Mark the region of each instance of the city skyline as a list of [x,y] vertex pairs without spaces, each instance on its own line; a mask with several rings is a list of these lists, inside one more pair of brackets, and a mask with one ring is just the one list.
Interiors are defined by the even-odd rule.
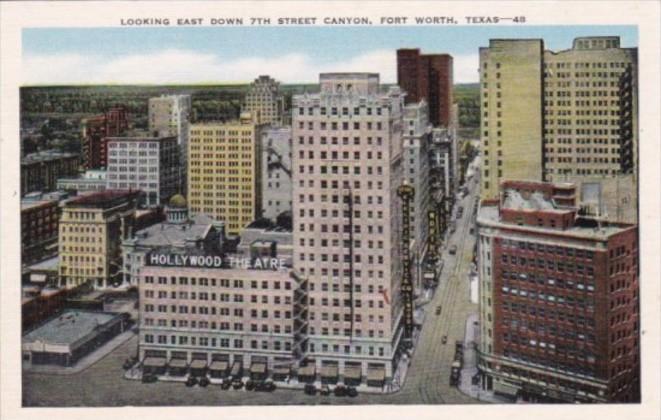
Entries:
[[[250,83],[253,75],[262,73],[267,68],[270,75],[283,83],[314,83],[321,72],[350,71],[379,72],[383,83],[396,83],[396,49],[411,47],[432,51],[442,51],[454,57],[455,83],[479,83],[479,67],[478,47],[487,46],[490,38],[544,38],[546,48],[555,51],[569,49],[574,37],[607,35],[620,36],[624,47],[638,46],[638,35],[636,26],[570,26],[490,27],[457,26],[445,27],[397,27],[379,26],[357,27],[308,27],[139,28],[32,28],[23,30],[23,85],[114,84],[175,84]],[[317,47],[320,39],[324,44],[323,51]],[[361,43],[353,43],[350,39],[362,39]]]

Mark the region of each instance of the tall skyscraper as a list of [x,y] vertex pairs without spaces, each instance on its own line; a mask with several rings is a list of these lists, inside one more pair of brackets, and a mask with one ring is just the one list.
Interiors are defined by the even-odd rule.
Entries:
[[186,192],[187,157],[188,149],[189,127],[192,111],[191,95],[185,95],[164,95],[149,99],[149,129],[151,136],[160,137],[176,136],[180,151],[180,176],[183,181],[182,192]]
[[70,288],[86,283],[99,288],[104,288],[121,282],[121,242],[132,235],[139,191],[131,191],[113,190],[94,193],[74,198],[64,204],[59,222],[59,277],[61,286]]
[[575,185],[528,182],[505,181],[501,185],[500,198],[483,202],[478,215],[478,271],[480,279],[480,325],[479,366],[483,374],[483,387],[503,393],[544,401],[585,402],[639,402],[639,286],[637,225],[613,223],[578,216]]
[[145,204],[152,207],[163,204],[171,197],[181,190],[180,153],[176,137],[144,137],[133,136],[129,137],[107,137],[108,149],[108,167],[106,177],[107,189],[137,189],[145,192]]
[[491,40],[489,48],[480,48],[481,102],[482,123],[481,134],[483,155],[482,198],[497,197],[499,180],[512,179],[576,183],[584,211],[611,219],[632,222],[637,220],[637,55],[637,48],[620,48],[620,37],[575,38],[572,49],[557,52],[545,50],[543,40]]
[[254,115],[258,124],[264,124],[283,125],[285,122],[283,118],[285,114],[284,110],[285,106],[284,97],[279,89],[280,83],[267,75],[262,75],[254,80],[245,96],[242,108],[242,112],[249,112]]
[[262,203],[261,170],[261,149],[260,126],[256,124],[250,113],[243,113],[238,121],[223,123],[203,123],[190,125],[190,134],[188,180],[188,204],[192,214],[203,213],[219,221],[224,221],[228,235],[238,235],[243,228],[260,216]]
[[404,94],[397,86],[385,91],[380,90],[378,73],[328,73],[320,75],[320,93],[300,95],[293,97],[293,163],[294,267],[310,280],[310,318],[308,355],[325,381],[337,380],[338,373],[346,378],[367,378],[368,384],[377,384],[391,378],[398,360],[399,348],[403,341],[403,305],[401,296],[402,262],[398,256],[400,251],[401,202],[396,192],[403,179],[403,120]]
[[420,49],[397,49],[397,70],[398,84],[406,93],[406,103],[416,103],[423,99],[429,104],[429,119],[434,126],[448,127],[450,123],[453,103],[453,57],[447,54],[420,54]]

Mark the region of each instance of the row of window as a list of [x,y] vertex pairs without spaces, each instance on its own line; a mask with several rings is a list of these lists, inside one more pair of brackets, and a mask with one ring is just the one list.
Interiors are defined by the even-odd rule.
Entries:
[[[178,335],[169,335],[169,342],[167,335],[162,335],[144,334],[145,343],[152,344],[156,342],[159,344],[182,345],[187,345],[203,347],[209,347],[232,348],[240,349],[244,348],[244,344],[243,339],[236,339],[232,340],[228,338],[202,337]],[[285,341],[275,340],[271,343],[265,340],[261,341],[261,347],[258,347],[258,340],[250,340],[250,349],[257,349],[281,351],[279,350],[292,351],[292,345],[290,341]]]
[[168,281],[168,277],[159,276],[156,278],[153,276],[145,276],[143,281],[147,284],[174,285],[208,286],[219,287],[243,289],[246,284],[249,284],[250,289],[264,289],[273,289],[278,290],[282,288],[285,290],[291,290],[292,286],[290,281],[270,280],[262,280],[261,282],[257,280],[249,280],[233,279],[235,280],[225,279],[207,278],[201,277],[201,278],[181,276],[171,276]]
[[[341,110],[337,107],[330,107],[330,115],[335,116],[340,115],[339,112],[344,116],[371,115],[382,115],[382,109],[387,107],[354,107],[350,109],[349,107],[342,107]],[[307,107],[307,115],[305,107],[298,107],[298,115],[306,115],[310,116],[317,115],[328,115],[328,107]],[[314,112],[318,109],[318,113]]]

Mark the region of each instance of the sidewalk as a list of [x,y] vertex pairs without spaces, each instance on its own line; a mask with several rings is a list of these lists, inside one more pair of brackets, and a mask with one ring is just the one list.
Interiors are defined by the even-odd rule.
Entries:
[[458,389],[463,393],[484,402],[502,404],[504,403],[511,404],[511,401],[495,395],[492,391],[483,390],[480,385],[472,385],[472,377],[478,373],[477,364],[477,354],[476,347],[479,342],[479,323],[477,326],[474,322],[479,322],[479,316],[476,312],[467,317],[465,330],[464,347],[464,366],[461,372],[461,380]]
[[89,354],[80,359],[74,366],[68,367],[53,365],[41,365],[23,364],[23,372],[39,373],[59,375],[69,375],[78,373],[86,369],[103,358],[125,342],[136,336],[136,334],[131,328],[118,335],[106,343]]

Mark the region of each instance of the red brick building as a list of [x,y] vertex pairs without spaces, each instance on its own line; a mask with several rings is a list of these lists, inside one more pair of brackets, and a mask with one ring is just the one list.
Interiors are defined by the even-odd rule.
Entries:
[[22,250],[21,254],[22,264],[29,264],[53,255],[57,255],[58,230],[59,208],[57,200],[41,200],[37,201],[21,202],[21,246]]
[[637,225],[613,223],[578,216],[573,185],[517,182],[502,182],[499,201],[483,202],[478,215],[479,239],[478,259],[480,282],[480,369],[483,374],[483,388],[538,401],[591,402],[634,402],[640,400],[639,389],[638,241]]
[[429,119],[434,126],[449,127],[451,118],[453,99],[453,57],[447,54],[420,54],[420,49],[397,49],[397,70],[398,84],[407,94],[405,103],[416,103],[423,99],[429,104]]
[[124,134],[128,128],[128,114],[125,107],[120,106],[111,109],[104,114],[87,119],[84,122],[82,151],[83,159],[83,164],[86,169],[94,169],[105,168],[107,165],[107,137],[120,136]]

